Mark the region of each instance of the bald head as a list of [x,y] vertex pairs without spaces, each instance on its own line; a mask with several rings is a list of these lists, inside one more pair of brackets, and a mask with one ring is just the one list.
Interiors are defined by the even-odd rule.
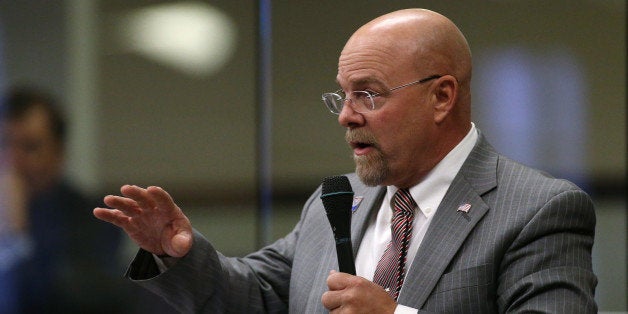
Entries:
[[451,74],[460,82],[461,101],[470,103],[470,84],[472,68],[471,63],[471,53],[465,37],[453,22],[441,14],[425,9],[404,9],[381,16],[371,21],[360,28],[353,34],[345,46],[341,59],[348,54],[356,53],[365,47],[377,47],[393,58],[402,62],[398,65],[402,68],[410,66],[420,75],[433,74]]

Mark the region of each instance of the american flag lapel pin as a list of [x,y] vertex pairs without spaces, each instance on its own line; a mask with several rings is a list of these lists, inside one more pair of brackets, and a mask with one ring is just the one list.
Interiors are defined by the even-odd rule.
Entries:
[[353,214],[356,211],[360,204],[363,199],[363,196],[356,196],[353,199],[352,206],[351,210]]
[[461,204],[458,208],[457,211],[465,213],[468,213],[471,207],[471,205],[467,203],[463,203],[465,204]]

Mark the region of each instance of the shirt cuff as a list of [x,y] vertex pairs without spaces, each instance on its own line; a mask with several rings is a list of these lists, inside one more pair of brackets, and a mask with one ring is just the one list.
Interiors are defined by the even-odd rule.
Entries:
[[164,273],[165,272],[177,262],[179,258],[173,257],[160,257],[154,254],[152,254],[160,273]]

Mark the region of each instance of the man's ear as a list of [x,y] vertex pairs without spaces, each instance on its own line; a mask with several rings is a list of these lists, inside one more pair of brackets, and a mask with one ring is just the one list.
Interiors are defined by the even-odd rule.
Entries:
[[449,75],[445,75],[437,80],[436,85],[433,90],[434,94],[433,96],[435,100],[434,107],[434,120],[436,124],[440,124],[449,115],[457,100],[459,89],[459,84],[455,77]]

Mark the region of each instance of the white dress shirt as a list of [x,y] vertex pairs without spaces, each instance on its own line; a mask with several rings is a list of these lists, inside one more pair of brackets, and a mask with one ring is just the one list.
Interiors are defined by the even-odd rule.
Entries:
[[[441,160],[426,176],[420,183],[410,188],[410,193],[417,204],[419,210],[415,212],[413,225],[412,236],[407,254],[406,270],[412,267],[422,267],[418,265],[411,265],[433,217],[449,187],[473,148],[479,136],[473,122],[470,130],[460,143]],[[388,186],[386,194],[379,210],[370,220],[359,248],[356,258],[356,274],[372,281],[378,262],[391,239],[391,226],[392,212],[391,201],[398,188],[393,186]],[[416,309],[399,305],[394,313],[417,313]],[[402,288],[400,294],[404,293]]]

